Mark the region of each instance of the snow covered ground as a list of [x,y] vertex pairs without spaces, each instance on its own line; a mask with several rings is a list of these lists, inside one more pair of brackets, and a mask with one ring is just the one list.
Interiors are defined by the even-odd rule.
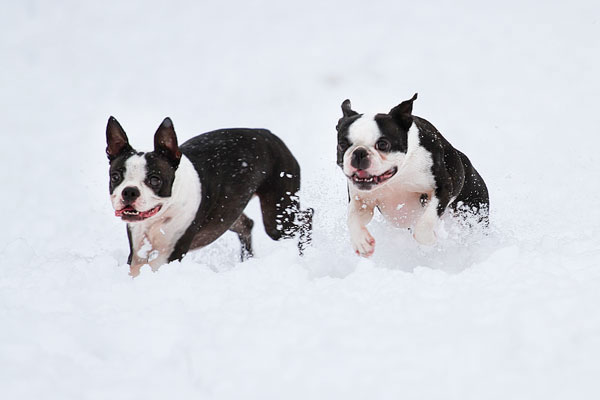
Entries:
[[[409,2],[320,1],[154,2],[27,1],[3,2],[0,24],[1,205],[4,212],[0,233],[0,394],[3,399],[235,399],[379,398],[384,399],[597,399],[600,395],[600,224],[598,155],[600,116],[600,5],[597,1]],[[108,115],[116,115],[136,148],[149,150],[154,131],[165,115],[172,117],[181,140],[214,128],[240,126],[269,128],[285,140],[303,166],[303,203],[316,208],[314,246],[303,259],[296,255],[294,243],[274,243],[256,226],[254,260],[238,264],[238,243],[233,233],[154,274],[145,269],[135,281],[128,276],[126,231],[110,208],[104,132]],[[346,182],[335,164],[335,128],[341,101],[349,96],[357,111],[385,111],[419,91],[414,113],[430,120],[453,144],[469,156],[491,189],[492,234],[464,233],[446,220],[447,237],[432,249],[420,248],[408,235],[376,220],[370,224],[378,246],[372,260],[353,256],[345,226]],[[259,222],[257,203],[250,204],[250,215]]]

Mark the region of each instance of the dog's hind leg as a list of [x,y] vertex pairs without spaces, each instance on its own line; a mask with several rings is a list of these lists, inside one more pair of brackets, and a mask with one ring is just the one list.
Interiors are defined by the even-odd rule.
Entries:
[[478,224],[487,227],[489,224],[489,196],[487,186],[482,178],[472,165],[469,159],[463,153],[458,152],[461,157],[465,171],[465,181],[461,191],[455,200],[454,207],[457,213],[462,216],[469,225]]
[[298,226],[295,221],[295,216],[298,210],[299,206],[296,196],[292,195],[288,195],[285,191],[270,190],[266,192],[259,193],[263,222],[267,234],[272,240],[277,240],[294,237],[298,230]]
[[295,237],[299,234],[299,239],[298,248],[301,256],[311,241],[313,209],[309,209],[302,211],[297,194],[300,188],[300,177],[299,168],[296,164],[296,170],[292,173],[282,173],[277,178],[271,180],[257,191],[260,201],[264,226],[266,232],[273,240],[277,240]]
[[299,231],[300,235],[298,245],[299,254],[302,255],[304,254],[304,250],[312,243],[312,231],[313,223],[312,223],[314,212],[314,208],[307,208],[306,210],[297,212],[297,218],[300,225]]
[[253,256],[251,232],[254,224],[253,220],[251,219],[243,213],[242,213],[229,229],[237,234],[239,239],[241,243],[241,261],[244,261]]

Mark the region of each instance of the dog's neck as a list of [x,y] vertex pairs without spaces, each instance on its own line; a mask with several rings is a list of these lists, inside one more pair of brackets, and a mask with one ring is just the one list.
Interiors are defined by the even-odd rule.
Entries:
[[171,195],[163,205],[160,212],[155,216],[138,223],[129,223],[127,227],[130,231],[133,251],[131,264],[132,268],[138,268],[145,264],[149,264],[153,270],[166,263],[175,245],[191,224],[199,208],[201,200],[201,184],[197,173],[192,163],[186,156],[182,155],[179,165],[175,174]]

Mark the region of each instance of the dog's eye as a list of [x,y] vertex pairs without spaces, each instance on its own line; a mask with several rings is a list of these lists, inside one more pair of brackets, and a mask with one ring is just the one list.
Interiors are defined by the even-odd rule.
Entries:
[[118,172],[112,172],[110,176],[111,182],[114,183],[118,182],[121,178],[121,174]]
[[148,183],[153,187],[157,187],[160,186],[162,181],[161,180],[158,176],[152,176],[148,179]]
[[376,144],[376,149],[380,151],[386,152],[390,150],[391,146],[391,143],[386,139],[380,139]]

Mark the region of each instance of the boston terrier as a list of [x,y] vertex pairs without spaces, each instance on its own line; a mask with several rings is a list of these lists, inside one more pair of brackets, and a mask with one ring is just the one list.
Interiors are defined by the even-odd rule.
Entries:
[[267,129],[221,129],[196,136],[179,146],[172,121],[168,117],[162,122],[154,136],[154,150],[150,152],[139,152],[133,149],[122,127],[114,117],[110,117],[107,126],[107,153],[110,164],[110,196],[115,215],[126,222],[130,251],[128,262],[131,276],[137,276],[142,266],[148,263],[154,271],[161,265],[176,260],[181,260],[188,251],[208,245],[228,230],[235,232],[241,242],[241,261],[252,256],[251,232],[254,222],[242,212],[253,196],[259,196],[266,233],[274,240],[299,236],[299,250],[301,254],[311,240],[313,209],[300,210],[298,195],[300,187],[300,169],[296,160],[284,143]]
[[467,157],[448,142],[431,123],[412,114],[413,102],[418,98],[416,93],[411,99],[403,102],[389,112],[374,115],[360,114],[352,110],[350,100],[345,100],[341,106],[343,114],[336,127],[338,134],[337,163],[342,169],[348,180],[349,207],[348,212],[348,224],[353,248],[357,254],[368,258],[374,253],[375,241],[366,227],[373,217],[374,209],[378,208],[385,218],[397,226],[411,229],[417,242],[424,245],[433,245],[436,241],[435,229],[439,219],[448,207],[457,214],[475,214],[478,221],[486,225],[488,220],[489,199],[486,185]]

